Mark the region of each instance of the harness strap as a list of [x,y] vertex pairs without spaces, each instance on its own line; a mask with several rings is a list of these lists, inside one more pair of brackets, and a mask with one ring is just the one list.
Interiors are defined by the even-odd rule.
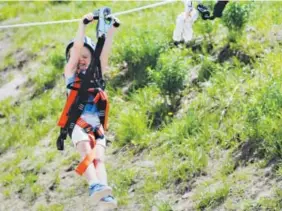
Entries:
[[79,175],[83,175],[83,174],[91,163],[93,163],[96,168],[97,162],[97,160],[95,160],[96,156],[96,152],[95,148],[96,144],[96,137],[104,137],[104,131],[102,125],[96,128],[94,128],[84,120],[81,118],[79,118],[76,123],[79,126],[84,129],[85,132],[87,133],[90,140],[91,149],[92,149],[79,164],[76,168],[75,170]]
[[83,174],[91,163],[93,163],[96,168],[95,162],[96,152],[95,148],[93,148],[90,152],[90,153],[85,156],[85,157],[79,164],[76,168],[75,170],[77,174],[79,174],[81,177]]
[[[90,88],[89,87],[88,92],[94,95],[93,103],[96,104],[99,110],[99,117],[102,124],[106,131],[108,128],[108,122],[109,106],[108,97],[106,93],[106,92],[99,88]],[[68,87],[71,91],[68,97],[64,108],[60,118],[57,125],[63,128],[65,127],[69,117],[68,118],[69,111],[76,98],[78,93],[78,89],[79,89],[81,84],[78,75],[75,80],[75,82],[71,83],[74,85],[69,84]]]
[[108,128],[108,119],[110,106],[108,100],[108,98],[107,93],[100,89],[93,100],[93,103],[96,104],[99,111],[99,117],[102,124],[105,130],[109,129]]
[[77,96],[78,92],[78,90],[80,87],[80,82],[78,76],[75,78],[75,82],[74,82],[70,93],[65,104],[63,111],[57,124],[62,128],[64,128],[68,120],[68,113]]

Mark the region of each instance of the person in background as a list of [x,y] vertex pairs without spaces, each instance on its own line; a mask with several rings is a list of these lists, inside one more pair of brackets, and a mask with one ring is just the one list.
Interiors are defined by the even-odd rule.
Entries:
[[193,5],[191,0],[183,0],[185,9],[184,12],[180,13],[177,18],[176,21],[176,25],[173,34],[173,39],[174,43],[176,46],[180,43],[187,43],[193,39],[193,25],[196,20],[197,20],[198,16],[198,12],[197,10],[193,8]]

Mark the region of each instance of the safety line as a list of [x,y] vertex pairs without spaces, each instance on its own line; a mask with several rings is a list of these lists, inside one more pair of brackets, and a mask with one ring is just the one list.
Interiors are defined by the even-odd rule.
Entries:
[[[5,25],[0,26],[0,29],[15,28],[22,27],[37,26],[44,25],[57,24],[66,23],[77,22],[81,20],[82,19],[73,19],[69,20],[61,20],[57,21],[39,22],[25,23],[21,24]],[[176,2],[178,0],[167,0],[165,1],[149,5],[143,6],[138,8],[132,9],[126,11],[118,12],[111,15],[117,16],[131,13],[139,11],[150,8],[152,8],[170,3]]]

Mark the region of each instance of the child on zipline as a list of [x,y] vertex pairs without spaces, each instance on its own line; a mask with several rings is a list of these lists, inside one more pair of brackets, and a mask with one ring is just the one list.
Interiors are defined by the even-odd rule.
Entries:
[[[91,161],[83,174],[85,177],[89,185],[89,194],[92,198],[94,204],[102,204],[104,208],[113,208],[117,207],[117,202],[112,195],[112,189],[108,186],[106,169],[105,166],[105,157],[106,141],[103,133],[103,129],[99,118],[100,112],[96,104],[93,104],[94,100],[94,96],[88,93],[88,100],[81,114],[80,118],[84,123],[89,125],[100,132],[100,136],[95,137],[96,144],[95,145],[95,164]],[[66,85],[75,84],[76,77],[80,74],[85,76],[90,69],[89,67],[93,64],[94,58],[94,54],[96,46],[93,43],[90,38],[85,36],[85,30],[88,22],[94,22],[94,15],[91,13],[84,15],[79,24],[75,39],[68,45],[66,49],[67,63],[64,69],[64,73]],[[93,148],[91,140],[91,138],[84,128],[76,122],[71,135],[71,139],[78,152],[80,153],[82,160],[88,156]],[[110,54],[114,33],[119,24],[117,19],[115,18],[107,32],[104,45],[100,57],[100,66],[103,73],[108,69],[108,59]],[[71,90],[67,89],[69,96]],[[96,74],[93,77],[95,81]],[[82,76],[82,80],[86,79]]]

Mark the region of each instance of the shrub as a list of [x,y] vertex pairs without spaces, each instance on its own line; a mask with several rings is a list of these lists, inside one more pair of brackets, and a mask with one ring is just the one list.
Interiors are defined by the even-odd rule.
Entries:
[[[145,26],[138,26],[142,29],[136,29],[134,34],[129,37],[126,34],[126,37],[117,49],[117,56],[113,59],[120,63],[120,62],[125,61],[127,64],[128,70],[127,75],[129,79],[135,81],[135,87],[138,88],[143,86],[147,83],[147,79],[148,75],[145,68],[150,67],[154,68],[156,64],[158,56],[162,48],[166,46],[168,42],[165,37],[160,35],[153,31],[149,31],[142,28]],[[155,38],[158,37],[158,39]]]
[[120,115],[118,119],[119,123],[117,126],[116,133],[117,140],[119,145],[122,146],[130,143],[133,144],[142,144],[143,139],[145,138],[144,134],[148,133],[147,122],[147,117],[145,113],[139,112],[134,109],[131,108],[127,110],[129,111],[123,111]]
[[62,72],[65,64],[65,57],[61,55],[57,54],[53,54],[52,56],[51,54],[50,61],[52,64],[57,70]]
[[155,70],[151,69],[148,70],[151,80],[155,82],[163,94],[167,94],[170,96],[177,94],[180,90],[182,90],[184,86],[184,82],[187,74],[187,70],[186,70],[188,62],[187,63],[187,58],[185,58],[185,51],[181,51],[180,49],[172,49],[167,52],[161,54],[157,62],[156,68]]
[[249,16],[249,8],[247,5],[243,5],[239,3],[232,3],[227,6],[227,7],[223,17],[223,23],[229,30],[229,39],[231,42],[235,42],[237,38],[244,28],[248,20]]
[[211,22],[209,21],[204,21],[200,22],[197,22],[197,24],[195,24],[195,31],[202,35],[204,35],[206,41],[207,37],[208,38],[209,42],[212,42],[212,33],[215,29],[214,30],[215,26],[217,29],[217,26]]
[[242,31],[248,20],[249,14],[249,9],[245,4],[244,6],[238,3],[231,3],[226,9],[226,10],[223,17],[223,22],[225,26],[227,26],[230,31],[234,31],[234,30],[238,31]]
[[262,146],[262,151],[266,157],[273,157],[282,155],[282,131],[281,116],[279,112],[282,107],[282,100],[281,83],[276,83],[271,80],[271,84],[265,84],[265,86],[261,88],[262,92],[258,96],[256,101],[248,108],[247,115],[248,133],[251,138],[256,139],[263,139]]

